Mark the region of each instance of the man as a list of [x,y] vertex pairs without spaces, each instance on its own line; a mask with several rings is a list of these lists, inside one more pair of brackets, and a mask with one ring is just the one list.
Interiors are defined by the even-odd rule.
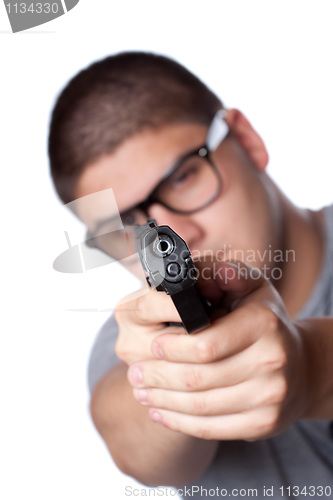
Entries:
[[[146,485],[166,484],[181,487],[192,484],[226,491],[228,495],[235,489],[253,488],[259,498],[265,496],[265,488],[272,488],[278,497],[288,485],[303,488],[312,496],[321,495],[321,488],[333,484],[333,443],[329,423],[333,416],[333,321],[332,250],[333,246],[332,207],[316,212],[296,208],[281,192],[265,172],[268,156],[263,141],[240,111],[224,109],[218,98],[200,81],[180,65],[164,57],[142,53],[124,53],[100,61],[78,74],[67,86],[59,97],[52,115],[49,145],[52,176],[61,199],[66,203],[112,188],[124,224],[144,223],[148,216],[170,226],[184,239],[198,258],[201,291],[216,306],[211,325],[197,334],[189,335],[181,327],[165,325],[180,319],[170,297],[155,290],[120,301],[115,314],[102,329],[92,353],[89,370],[92,393],[91,409],[94,422],[119,468]],[[110,215],[100,203],[94,203],[78,215],[87,223],[90,240],[118,259],[115,240],[108,248],[100,234],[109,234]],[[214,147],[208,147],[216,117],[220,117],[228,131]],[[204,491],[193,489],[192,496],[202,496]],[[207,251],[212,257],[207,268]]]

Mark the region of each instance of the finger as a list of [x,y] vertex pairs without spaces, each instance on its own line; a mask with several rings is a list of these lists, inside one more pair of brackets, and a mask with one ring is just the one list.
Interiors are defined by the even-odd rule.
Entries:
[[270,390],[273,384],[259,379],[244,382],[231,387],[217,388],[205,391],[193,392],[183,392],[152,388],[144,389],[139,389],[135,388],[133,391],[134,397],[143,405],[161,409],[165,409],[190,415],[207,416],[234,414],[251,410],[255,408],[262,408],[271,404],[280,403],[278,394]]
[[127,297],[127,300],[123,300],[118,303],[115,311],[116,321],[125,321],[143,326],[162,324],[163,325],[168,322],[180,322],[180,316],[171,299],[167,294],[159,292],[150,288],[149,291],[143,295],[137,292]]
[[152,351],[157,358],[164,359],[170,361],[184,363],[209,363],[224,359],[248,348],[256,342],[260,337],[269,333],[276,327],[278,320],[274,312],[268,307],[257,302],[253,302],[245,305],[225,316],[217,320],[208,328],[195,335],[176,335],[167,333],[156,336],[152,342]]
[[264,409],[257,410],[229,415],[211,416],[205,416],[189,415],[173,411],[154,408],[150,408],[148,413],[150,418],[155,422],[161,424],[171,430],[202,439],[231,440],[254,440],[264,438],[273,434],[276,428],[279,414],[275,405]]
[[128,371],[128,380],[133,387],[142,388],[148,388],[146,387],[165,389],[176,391],[200,391],[220,387],[226,387],[238,384],[256,375],[260,375],[266,371],[264,365],[260,366],[252,360],[258,353],[251,354],[245,351],[221,361],[201,365],[193,363],[172,363],[162,360],[148,360],[133,364]]

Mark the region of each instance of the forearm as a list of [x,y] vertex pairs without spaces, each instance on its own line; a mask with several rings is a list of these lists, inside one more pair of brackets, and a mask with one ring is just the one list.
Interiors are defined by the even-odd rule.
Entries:
[[309,390],[309,404],[303,418],[310,419],[333,419],[333,317],[324,317],[322,318],[314,318],[296,321],[296,325],[301,333],[304,343],[308,366],[307,375],[307,382]]
[[161,485],[182,486],[193,481],[203,473],[210,464],[216,453],[218,442],[211,440],[203,440],[187,436],[178,432],[174,432],[152,422],[148,416],[148,409],[142,406],[134,399],[131,387],[127,379],[127,365],[120,364],[109,372],[100,383],[94,392],[91,403],[91,411],[93,420],[98,430],[105,442],[117,466],[125,473],[133,477],[142,483],[154,486]]

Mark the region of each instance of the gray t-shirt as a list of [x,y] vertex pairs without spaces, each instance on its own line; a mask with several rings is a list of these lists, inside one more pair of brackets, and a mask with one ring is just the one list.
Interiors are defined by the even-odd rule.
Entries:
[[[270,496],[277,498],[297,496],[324,497],[333,497],[333,424],[326,420],[297,421],[285,432],[275,437],[255,442],[237,441],[227,441],[221,442],[218,452],[212,464],[203,476],[192,485],[188,486],[187,495],[193,498],[202,498],[214,496],[237,496],[263,498]],[[324,209],[326,242],[324,260],[321,273],[310,298],[297,317],[301,318],[333,315],[333,205]],[[119,362],[114,350],[117,333],[117,325],[112,315],[104,325],[97,336],[90,358],[88,370],[89,387],[91,392],[104,374]]]

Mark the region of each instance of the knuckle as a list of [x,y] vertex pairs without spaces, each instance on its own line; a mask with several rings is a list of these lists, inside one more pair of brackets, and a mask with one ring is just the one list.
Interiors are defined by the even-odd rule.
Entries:
[[190,367],[186,372],[183,377],[183,385],[186,389],[191,390],[196,390],[200,388],[202,384],[202,379],[201,372],[195,367]]
[[147,376],[147,384],[151,386],[152,387],[163,387],[165,386],[166,374],[162,372],[156,368],[157,369],[150,370],[148,371]]
[[273,405],[277,405],[283,402],[285,398],[287,393],[287,389],[286,384],[282,380],[274,380],[274,382],[270,384],[263,390],[261,392],[260,396],[256,402],[259,407],[263,408],[267,408]]
[[278,405],[285,401],[286,398],[288,393],[288,385],[286,379],[283,377],[279,377],[277,381],[275,381],[274,386],[271,391],[270,397],[268,400],[268,404]]
[[118,324],[123,324],[126,322],[132,322],[136,320],[140,323],[145,323],[149,317],[149,301],[147,301],[146,296],[139,296],[131,297],[130,301],[122,299],[116,304],[114,312],[115,318]]
[[208,363],[214,361],[216,356],[217,348],[216,344],[210,339],[201,339],[197,341],[196,348],[195,347],[196,352],[196,354],[195,352],[197,358],[200,363]]
[[283,345],[281,344],[280,344],[276,346],[274,354],[272,358],[272,362],[274,365],[275,369],[283,370],[287,365],[288,363],[288,357],[287,352]]
[[124,347],[124,343],[120,340],[119,336],[118,338],[115,345],[115,352],[117,356],[119,359],[123,359]]
[[120,325],[122,322],[124,316],[125,304],[122,302],[118,302],[115,307],[114,312],[115,319],[118,325]]
[[253,424],[254,431],[255,435],[259,438],[264,438],[269,437],[275,435],[278,431],[280,418],[280,414],[279,410],[277,406],[271,406],[267,408],[266,407],[265,411],[261,411],[260,417],[255,420]]
[[265,330],[268,331],[273,332],[277,330],[279,326],[279,319],[278,317],[273,310],[266,306],[262,306],[259,313],[258,317],[260,322]]
[[243,307],[244,313],[246,313],[246,315],[252,316],[255,318],[261,317],[261,314],[263,314],[265,309],[266,309],[265,305],[260,302],[252,302],[245,304]]
[[286,350],[281,343],[270,344],[269,350],[267,349],[262,359],[262,365],[268,372],[283,371],[288,364],[288,355]]
[[254,318],[259,326],[266,331],[275,331],[279,326],[280,321],[276,313],[267,305],[260,302],[253,302],[245,306],[248,314]]
[[124,340],[119,336],[116,342],[115,347],[115,352],[117,357],[121,360],[125,362],[131,357],[131,350],[128,342]]
[[146,297],[139,297],[134,300],[133,306],[135,311],[136,316],[140,323],[144,323],[148,321],[149,315],[149,304],[145,298]]

